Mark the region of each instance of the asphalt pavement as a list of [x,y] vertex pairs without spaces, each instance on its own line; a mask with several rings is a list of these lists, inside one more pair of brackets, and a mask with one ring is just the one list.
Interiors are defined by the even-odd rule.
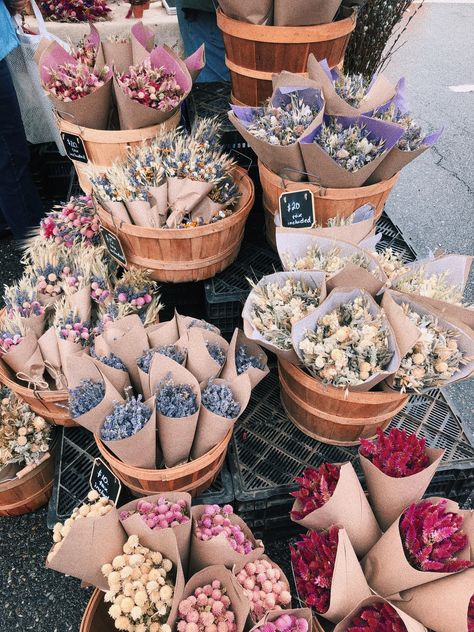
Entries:
[[[412,22],[404,44],[388,66],[387,73],[394,81],[403,75],[407,81],[407,92],[413,114],[425,124],[427,131],[444,127],[444,133],[434,149],[427,152],[403,171],[386,207],[389,216],[401,229],[419,255],[426,256],[440,245],[450,252],[474,254],[474,161],[474,92],[462,93],[450,91],[449,86],[474,83],[472,50],[472,25],[474,21],[474,6],[473,2],[464,4],[425,4]],[[77,632],[90,591],[80,588],[78,581],[44,569],[44,561],[51,544],[51,535],[46,526],[46,509],[21,517],[0,519],[0,632],[36,630],[34,632]],[[0,243],[0,284],[9,283],[19,272],[19,255],[10,239],[2,239]],[[470,423],[474,402],[473,380],[448,389],[449,396],[465,422]],[[288,542],[283,533],[273,535],[280,538],[270,546],[269,554],[288,569]],[[474,278],[471,273],[466,298],[474,303]]]

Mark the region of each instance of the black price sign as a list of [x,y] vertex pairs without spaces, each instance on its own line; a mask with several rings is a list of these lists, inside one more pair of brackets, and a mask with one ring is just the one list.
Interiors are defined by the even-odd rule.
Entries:
[[109,498],[116,506],[121,490],[121,483],[104,463],[100,458],[96,458],[92,470],[90,478],[90,487],[98,492],[102,496]]
[[101,234],[109,254],[123,266],[126,267],[127,265],[127,260],[121,243],[119,238],[113,233],[107,229],[101,226]]
[[313,193],[309,190],[299,190],[297,191],[285,192],[280,195],[279,202],[281,226],[289,228],[312,228],[315,223],[315,217]]
[[61,135],[63,141],[67,156],[73,161],[77,161],[87,163],[88,159],[86,151],[82,140],[79,136],[72,134],[63,132]]

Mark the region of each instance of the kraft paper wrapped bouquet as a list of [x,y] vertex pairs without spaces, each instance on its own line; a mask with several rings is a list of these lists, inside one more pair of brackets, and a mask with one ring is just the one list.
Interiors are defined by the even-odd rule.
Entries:
[[219,0],[219,5],[221,9],[227,16],[240,21],[259,25],[276,26],[303,26],[325,24],[332,22],[335,17],[342,0],[332,0],[326,3],[319,0],[297,0],[290,4],[284,0],[259,0],[255,2],[231,0]]
[[425,627],[417,621],[399,609],[394,607],[391,603],[381,597],[375,596],[370,596],[363,600],[334,628],[334,632],[362,632],[366,630],[369,632],[427,632]]
[[42,13],[46,20],[61,22],[90,22],[103,21],[109,19],[109,13],[111,10],[107,4],[107,0],[64,0],[59,3],[54,0],[38,0],[38,5]]

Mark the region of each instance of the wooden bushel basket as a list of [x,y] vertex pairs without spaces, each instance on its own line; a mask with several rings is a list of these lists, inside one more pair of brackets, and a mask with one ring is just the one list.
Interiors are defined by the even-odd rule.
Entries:
[[33,512],[48,503],[52,492],[56,443],[53,437],[50,450],[51,456],[23,477],[0,483],[0,516],[16,516]]
[[254,184],[242,167],[236,167],[234,173],[241,195],[237,208],[231,215],[214,223],[187,229],[170,229],[142,227],[121,222],[116,225],[110,213],[97,204],[97,211],[103,226],[118,236],[129,264],[150,270],[152,278],[156,281],[178,283],[204,280],[214,276],[232,264],[239,252],[243,236],[246,221],[254,202]]
[[271,246],[276,250],[274,217],[279,211],[279,200],[281,193],[306,189],[313,191],[316,221],[325,227],[329,219],[336,217],[345,218],[349,216],[358,208],[366,204],[371,204],[375,210],[374,223],[378,220],[382,213],[387,199],[391,191],[398,180],[399,173],[388,180],[371,185],[361,187],[340,189],[332,188],[324,188],[308,182],[293,182],[278,175],[266,167],[262,162],[258,161],[259,174],[263,192],[263,203],[265,214],[266,236]]
[[291,26],[287,27],[256,25],[239,21],[228,17],[218,8],[217,15],[217,23],[223,35],[226,54],[226,64],[230,71],[232,87],[232,101],[239,105],[257,106],[272,95],[272,74],[286,71],[302,74],[306,72],[308,57],[312,52],[318,60],[327,59],[330,68],[338,65],[343,59],[348,42],[356,23],[356,14],[353,10],[349,17],[331,23],[313,26]]
[[206,454],[194,460],[175,467],[163,469],[144,469],[125,464],[109,451],[100,439],[98,435],[94,435],[97,445],[102,456],[108,463],[114,473],[131,492],[138,496],[143,496],[172,491],[188,491],[192,497],[197,496],[207,489],[217,477],[224,461],[229,443],[233,430],[231,429],[223,440]]
[[86,193],[91,193],[91,186],[85,171],[89,163],[99,167],[109,167],[114,161],[126,159],[129,148],[145,141],[149,140],[162,133],[176,128],[180,121],[181,113],[179,109],[167,120],[162,123],[149,127],[133,130],[100,130],[79,126],[57,115],[57,123],[60,131],[79,136],[82,140],[89,162],[72,161],[76,171],[81,188]]
[[114,632],[115,628],[114,622],[108,613],[109,606],[104,602],[104,592],[96,588],[93,592],[84,612],[80,627],[80,632]]
[[377,427],[385,429],[393,418],[407,403],[409,396],[398,392],[375,391],[346,393],[344,389],[324,385],[298,367],[280,358],[279,363],[279,374],[282,404],[290,420],[305,434],[325,443],[345,446],[358,445],[360,438],[371,438],[375,436]]

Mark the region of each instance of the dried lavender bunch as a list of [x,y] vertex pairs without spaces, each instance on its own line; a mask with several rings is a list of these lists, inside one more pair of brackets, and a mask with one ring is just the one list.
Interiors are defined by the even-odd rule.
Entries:
[[175,418],[187,417],[192,415],[198,411],[197,397],[190,385],[186,384],[175,384],[171,374],[169,373],[164,380],[160,381],[156,388],[156,407],[158,412],[168,417]]
[[151,363],[155,355],[158,354],[163,355],[175,361],[179,364],[183,364],[186,356],[180,351],[176,345],[170,344],[172,345],[165,345],[147,350],[137,361],[138,367],[144,372],[148,374],[150,369]]
[[384,151],[385,139],[377,139],[369,140],[370,133],[365,126],[354,124],[344,128],[343,124],[338,122],[335,117],[331,117],[329,123],[322,123],[320,130],[315,136],[313,142],[319,144],[338,165],[350,172],[355,172],[377,158]]
[[223,366],[225,362],[226,358],[226,354],[222,348],[218,345],[210,342],[206,342],[206,347],[209,354],[214,361],[221,366]]
[[382,310],[374,316],[370,313],[367,299],[360,296],[353,300],[342,304],[331,312],[319,318],[314,330],[307,330],[299,344],[304,364],[311,374],[321,379],[324,383],[339,387],[355,386],[362,383],[383,369],[389,362],[393,354],[389,347],[388,326]]
[[421,147],[424,139],[422,132],[422,127],[417,123],[409,112],[403,112],[393,104],[389,107],[384,109],[380,108],[373,113],[372,117],[401,125],[404,129],[404,133],[398,141],[396,146],[403,151],[413,151]]
[[336,80],[334,82],[334,87],[337,94],[351,106],[357,108],[366,95],[369,87],[370,83],[362,74],[348,74],[340,73]]
[[88,412],[101,403],[105,395],[105,386],[103,382],[96,382],[90,379],[82,379],[78,387],[69,389],[69,408],[73,419],[78,417]]
[[188,329],[195,327],[211,331],[219,335],[220,331],[217,327],[206,321],[201,319],[193,319],[187,326]]
[[235,400],[231,388],[226,384],[217,384],[212,380],[210,380],[202,393],[201,401],[203,406],[211,412],[217,415],[230,419],[236,418],[240,413],[241,408],[240,403]]
[[44,307],[39,303],[37,290],[33,279],[29,276],[24,275],[18,282],[10,286],[4,285],[4,301],[7,312],[11,315],[16,311],[21,318],[28,318],[34,316],[40,316],[44,314]]
[[91,351],[91,355],[93,355],[99,361],[107,366],[123,371],[128,371],[125,365],[122,361],[117,355],[113,353],[109,353],[108,355],[98,356]]
[[292,271],[313,270],[317,270],[324,271],[328,277],[335,274],[344,268],[348,264],[356,265],[364,269],[369,270],[370,266],[370,260],[363,254],[358,252],[348,255],[342,255],[340,246],[335,246],[324,252],[317,242],[313,242],[308,247],[304,256],[298,259],[292,259],[289,253],[283,253],[281,258],[284,269]]
[[286,146],[295,143],[314,120],[320,110],[319,105],[309,105],[305,103],[303,98],[297,92],[289,93],[289,102],[285,105],[273,106],[270,98],[262,107],[255,110],[254,118],[252,122],[248,125],[247,130],[257,138],[265,141],[273,145],[277,145]]
[[235,363],[238,376],[239,375],[246,372],[251,368],[256,368],[261,370],[265,370],[265,364],[261,356],[253,355],[250,353],[248,347],[242,344],[238,346],[235,356]]
[[133,436],[139,432],[146,424],[149,420],[152,412],[148,405],[141,401],[143,397],[139,394],[137,398],[132,397],[124,403],[115,403],[113,412],[107,416],[101,429],[100,433],[103,440],[110,441],[119,440]]

